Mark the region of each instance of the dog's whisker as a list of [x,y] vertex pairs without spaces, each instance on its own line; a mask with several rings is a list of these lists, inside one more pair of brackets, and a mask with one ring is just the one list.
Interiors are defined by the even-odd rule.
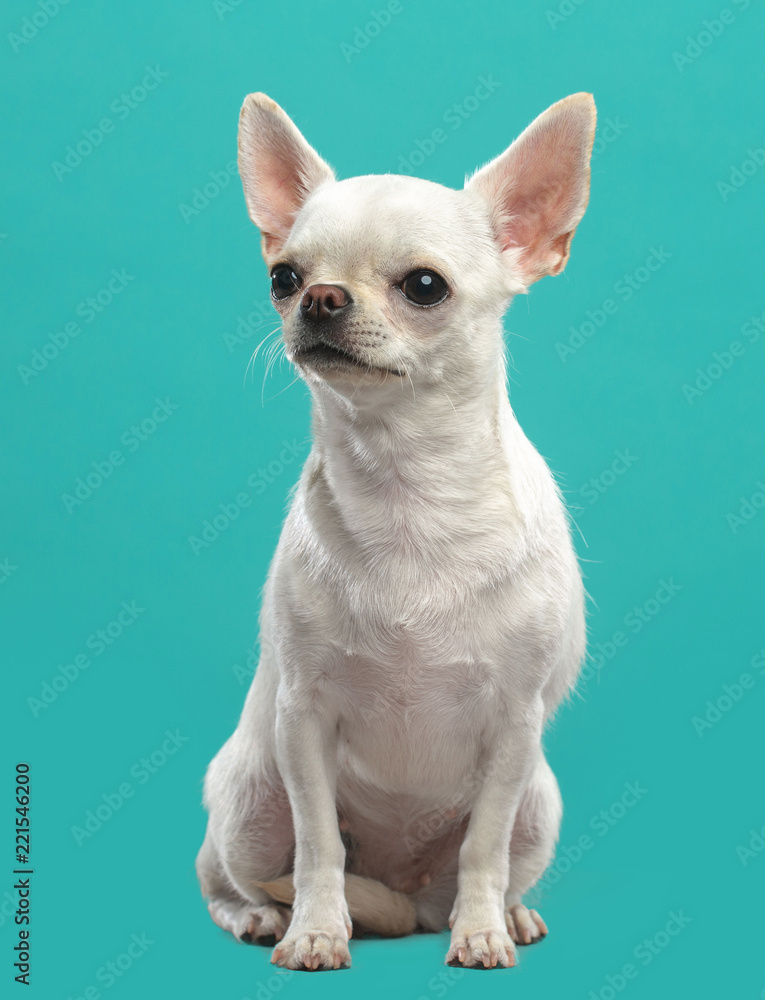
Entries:
[[243,380],[243,384],[247,383],[246,382],[247,376],[252,366],[253,372],[253,378],[254,376],[254,365],[256,356],[254,352],[250,357],[247,364],[244,375]]
[[266,356],[266,363],[261,390],[261,405],[264,406],[265,402],[264,394],[266,381],[272,372],[277,358],[281,361],[285,354],[285,346],[282,340],[280,339],[269,346]]
[[[263,327],[274,321],[274,317],[273,313],[265,316],[251,327],[253,331],[258,331]],[[281,327],[281,322],[279,322],[278,327]]]
[[269,332],[261,341],[257,346],[250,357],[245,372],[243,382],[246,381],[247,375],[252,367],[253,380],[254,378],[254,365],[258,355],[267,340],[281,329],[281,325],[280,324]]
[[256,357],[264,345],[268,340],[268,339],[281,331],[281,324],[277,324],[274,328],[267,333],[259,343],[255,349],[252,357]]
[[410,384],[412,391],[412,399],[413,403],[416,403],[416,393],[414,383],[408,370],[405,373],[408,380]]
[[270,402],[289,389],[299,380],[300,376],[298,373],[289,384],[285,386],[278,392],[273,396],[269,398],[268,402]]

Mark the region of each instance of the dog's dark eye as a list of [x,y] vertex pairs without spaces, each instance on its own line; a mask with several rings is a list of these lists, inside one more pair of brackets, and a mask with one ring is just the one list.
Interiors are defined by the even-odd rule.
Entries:
[[271,288],[272,294],[275,299],[283,299],[294,293],[300,287],[301,279],[289,266],[281,265],[274,268],[271,275]]
[[413,272],[404,279],[401,288],[407,299],[419,305],[434,305],[445,299],[448,291],[446,281],[433,271],[421,269]]

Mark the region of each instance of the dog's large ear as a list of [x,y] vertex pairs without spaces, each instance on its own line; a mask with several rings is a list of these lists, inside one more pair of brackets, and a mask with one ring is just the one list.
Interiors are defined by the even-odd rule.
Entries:
[[246,97],[240,113],[238,146],[239,150],[239,168],[250,218],[261,229],[263,253],[267,260],[277,255],[289,234],[297,214],[308,195],[320,185],[334,180],[332,169],[307,142],[286,113],[264,93],[254,93]]
[[590,158],[595,130],[596,112],[592,94],[578,93],[557,102],[536,118],[505,152],[475,173],[466,183],[466,189],[476,192],[490,205],[497,238],[520,291],[543,276],[558,274],[565,266],[575,230],[584,213],[589,198]]

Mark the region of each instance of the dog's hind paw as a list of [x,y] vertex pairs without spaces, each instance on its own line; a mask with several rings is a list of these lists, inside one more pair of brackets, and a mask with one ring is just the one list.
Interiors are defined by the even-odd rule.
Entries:
[[515,943],[519,945],[527,945],[540,941],[548,934],[547,925],[535,909],[529,909],[524,905],[519,903],[511,906],[506,910],[505,916],[508,932]]
[[291,918],[291,912],[289,908],[270,903],[258,906],[248,902],[237,903],[226,900],[210,900],[208,908],[213,921],[224,930],[230,932],[239,940],[263,943],[275,943],[281,941],[285,934]]

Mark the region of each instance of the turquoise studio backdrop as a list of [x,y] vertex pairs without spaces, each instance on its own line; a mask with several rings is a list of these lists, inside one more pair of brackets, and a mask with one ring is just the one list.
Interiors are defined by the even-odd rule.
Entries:
[[[409,1000],[487,996],[590,998],[765,997],[761,902],[765,885],[765,813],[761,764],[765,674],[762,570],[765,546],[763,209],[765,205],[764,12],[762,1],[613,4],[600,0],[463,4],[422,0],[266,3],[257,0],[108,4],[82,0],[14,0],[3,8],[3,202],[0,243],[5,290],[0,399],[4,414],[0,606],[4,620],[4,786],[0,788],[0,929],[3,995],[51,999],[397,997]],[[565,273],[517,299],[505,322],[512,357],[511,398],[524,430],[550,463],[572,508],[590,602],[590,655],[578,694],[560,712],[545,741],[566,802],[558,857],[534,897],[551,930],[543,944],[522,950],[517,969],[486,973],[445,968],[446,934],[352,942],[353,968],[323,975],[276,972],[265,948],[238,944],[211,924],[192,867],[205,828],[200,789],[205,766],[235,725],[253,669],[260,592],[291,490],[309,447],[309,394],[285,364],[267,374],[263,355],[247,367],[257,343],[275,326],[257,232],[248,220],[235,167],[237,116],[244,95],[263,89],[281,104],[341,176],[408,171],[451,186],[500,151],[544,108],[572,91],[593,91],[599,111],[590,203]],[[15,789],[16,764],[28,765],[29,811]],[[15,982],[23,949],[29,950],[29,987]],[[27,857],[14,828],[27,815],[31,837]]]

